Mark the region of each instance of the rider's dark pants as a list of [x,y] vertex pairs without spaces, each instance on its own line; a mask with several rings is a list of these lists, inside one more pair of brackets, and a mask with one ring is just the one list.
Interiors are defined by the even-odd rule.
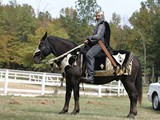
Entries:
[[93,77],[94,76],[94,72],[95,60],[95,56],[102,50],[100,46],[98,45],[100,44],[96,44],[94,45],[90,48],[86,54],[87,65],[88,77]]

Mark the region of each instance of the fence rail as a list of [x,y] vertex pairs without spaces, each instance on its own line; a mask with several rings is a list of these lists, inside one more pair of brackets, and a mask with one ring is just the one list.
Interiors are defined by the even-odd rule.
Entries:
[[[60,87],[61,85],[61,81],[62,77],[61,74],[55,73],[36,72],[30,71],[11,70],[5,69],[0,69],[0,95],[9,95],[32,96],[47,95],[56,94],[65,94],[65,89],[64,87]],[[122,96],[126,95],[126,92],[121,82],[120,81],[116,82],[116,81],[108,84],[102,85],[96,85],[84,84],[79,87],[83,88],[82,87],[86,90],[83,91],[82,89],[80,92],[81,95],[92,95],[101,97],[102,96]],[[64,85],[65,87],[65,82]]]

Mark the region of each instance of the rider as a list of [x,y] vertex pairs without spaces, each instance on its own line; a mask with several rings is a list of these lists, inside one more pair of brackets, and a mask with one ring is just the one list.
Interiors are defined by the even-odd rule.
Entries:
[[94,72],[95,58],[94,58],[101,50],[102,52],[102,49],[98,43],[98,40],[101,40],[103,43],[104,44],[107,46],[106,44],[107,44],[104,35],[105,37],[105,22],[106,22],[104,17],[104,13],[102,12],[97,12],[96,17],[96,19],[97,23],[92,36],[90,36],[86,37],[86,41],[85,39],[84,42],[86,45],[87,46],[89,46],[89,49],[86,54],[87,70],[88,75],[86,77],[82,77],[82,80],[87,83],[94,83]]

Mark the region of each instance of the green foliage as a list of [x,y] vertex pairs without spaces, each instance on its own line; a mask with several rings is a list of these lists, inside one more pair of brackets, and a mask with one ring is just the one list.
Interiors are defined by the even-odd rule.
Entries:
[[101,7],[98,5],[96,0],[77,0],[76,3],[76,9],[78,14],[77,14],[79,19],[80,19],[81,22],[85,23],[90,24],[94,23],[95,20],[94,19],[96,12],[101,10]]
[[80,19],[77,17],[77,13],[76,10],[75,10],[71,8],[65,8],[67,9],[62,9],[60,15],[60,20],[59,18],[62,27],[65,29],[69,36],[69,39],[79,44],[79,43],[81,44],[82,43],[84,38],[91,33],[91,27],[87,25],[89,24],[85,23],[81,23]]
[[1,53],[0,58],[1,66],[8,68],[18,69],[18,67],[23,66],[22,57],[23,59],[25,45],[24,44],[28,42],[29,42],[28,38],[30,34],[34,34],[35,28],[35,16],[33,10],[34,9],[30,6],[25,4],[26,5],[17,5],[16,2],[11,2],[10,5],[6,5],[0,6],[0,20],[1,18],[0,25],[0,29],[1,37],[0,35],[1,41],[0,40],[1,46],[0,45],[1,50]]
[[28,35],[29,34],[33,34],[35,30],[35,18],[34,14],[33,9],[31,6],[27,5],[23,5],[23,6],[13,4],[15,5],[12,5],[0,6],[1,8],[1,12],[0,10],[1,17],[0,15],[1,20],[0,25],[2,26],[1,30],[0,30],[2,34],[5,34],[15,36],[23,41],[27,41]]
[[159,56],[159,47],[158,47],[160,44],[159,40],[160,36],[159,34],[160,30],[160,18],[160,5],[158,0],[147,0],[146,2],[142,2],[141,4],[141,8],[139,12],[135,12],[130,19],[131,23],[134,27],[134,28],[137,32],[141,34],[141,40],[145,41],[146,48],[147,52],[147,65],[151,67],[157,60],[156,58]]
[[129,26],[124,26],[124,28],[121,27],[120,23],[121,19],[120,15],[119,15],[115,13],[113,13],[112,18],[111,22],[110,20],[111,34],[111,47],[114,49],[121,49],[128,50],[128,45],[126,44],[128,41],[129,36],[131,32],[131,28],[127,27]]
[[96,0],[77,0],[76,3],[76,9],[70,8],[66,8],[61,10],[60,14],[60,18],[61,26],[65,29],[69,36],[69,39],[79,44],[81,44],[87,35],[88,36],[92,34],[92,27],[94,26],[90,25],[94,22],[94,18],[97,11],[101,9],[99,5],[98,6]]
[[118,44],[122,43],[117,41],[121,41],[120,35],[122,30],[121,29],[120,25],[119,24],[120,20],[119,22],[120,18],[120,16],[115,13],[114,13],[112,17],[112,19],[110,23],[111,33],[111,47],[115,49],[119,48],[118,47]]

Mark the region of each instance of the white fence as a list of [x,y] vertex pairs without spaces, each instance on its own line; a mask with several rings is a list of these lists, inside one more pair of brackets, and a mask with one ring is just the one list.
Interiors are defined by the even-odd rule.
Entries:
[[[16,95],[23,96],[35,96],[44,95],[61,94],[65,94],[65,88],[63,87],[59,87],[61,86],[61,82],[60,79],[62,78],[61,74],[53,73],[36,72],[30,71],[9,70],[7,70],[9,69],[0,69],[0,95],[13,95],[18,96]],[[117,96],[126,95],[126,92],[123,86],[120,81],[116,82],[116,81],[108,84],[102,85],[97,85],[83,84],[83,86],[81,85],[80,87],[85,89],[86,90],[81,90],[80,93],[82,95],[92,95],[101,97],[102,96]],[[64,81],[64,85],[65,87],[65,83]]]

